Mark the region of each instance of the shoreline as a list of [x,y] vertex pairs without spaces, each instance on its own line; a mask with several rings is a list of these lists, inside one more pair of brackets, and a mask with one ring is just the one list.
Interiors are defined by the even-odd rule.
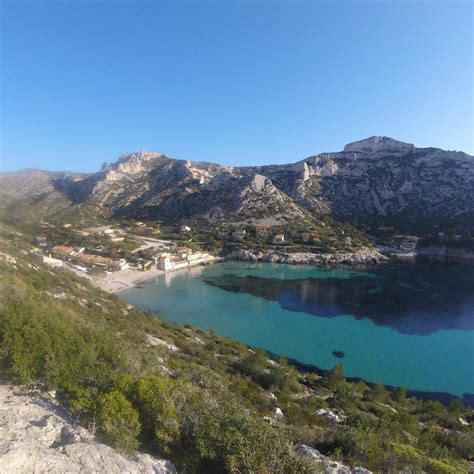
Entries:
[[389,258],[381,253],[377,249],[365,248],[354,252],[315,253],[307,252],[301,252],[287,253],[282,250],[275,250],[257,251],[249,249],[240,249],[232,251],[224,257],[224,261],[232,260],[237,261],[262,262],[287,264],[320,265],[358,265],[365,264],[376,265],[381,262],[390,260]]
[[72,272],[79,276],[87,279],[92,285],[109,293],[113,294],[117,294],[128,289],[132,288],[139,283],[152,279],[166,273],[163,271],[155,268],[145,271],[134,270],[130,269],[118,272],[116,272],[103,276],[93,276],[67,265],[62,268]]

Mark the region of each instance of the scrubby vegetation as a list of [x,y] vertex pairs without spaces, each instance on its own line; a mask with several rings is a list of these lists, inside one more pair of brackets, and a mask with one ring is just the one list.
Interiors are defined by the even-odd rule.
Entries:
[[[6,240],[0,240],[0,366],[5,378],[20,384],[39,384],[46,389],[56,389],[60,399],[79,420],[120,451],[129,452],[137,448],[163,455],[174,461],[182,472],[315,472],[317,467],[298,457],[293,450],[294,444],[303,443],[351,466],[361,465],[375,471],[440,472],[467,472],[474,453],[473,412],[457,400],[447,407],[436,401],[425,402],[407,397],[404,389],[388,390],[382,383],[371,387],[362,382],[352,383],[345,380],[342,365],[323,376],[300,371],[283,360],[275,361],[262,351],[251,349],[236,341],[221,338],[212,333],[173,324],[129,306],[118,298],[90,286],[88,282],[62,270],[53,270],[30,259],[21,252],[21,245],[12,245]],[[316,414],[319,409],[329,410],[340,418],[338,422]]]

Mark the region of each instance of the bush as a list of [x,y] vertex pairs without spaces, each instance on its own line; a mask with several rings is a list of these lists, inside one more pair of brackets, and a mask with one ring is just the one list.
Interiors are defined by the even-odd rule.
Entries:
[[179,430],[179,419],[173,396],[176,384],[168,377],[155,374],[150,374],[138,380],[132,390],[132,394],[133,400],[139,411],[142,423],[145,430],[156,440],[159,447],[164,451],[168,451],[169,447],[178,436]]
[[111,392],[99,395],[97,401],[97,416],[100,431],[113,445],[119,452],[130,453],[138,447],[138,442],[137,438],[140,432],[141,427],[138,413],[121,392],[115,390]]

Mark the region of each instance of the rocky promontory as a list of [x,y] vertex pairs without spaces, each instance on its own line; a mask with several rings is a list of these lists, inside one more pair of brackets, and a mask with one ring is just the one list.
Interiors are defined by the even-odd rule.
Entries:
[[281,251],[258,251],[247,249],[241,249],[235,250],[225,256],[225,260],[236,260],[257,262],[257,261],[273,263],[296,264],[327,265],[325,264],[345,264],[349,265],[362,264],[376,264],[388,258],[375,249],[365,248],[355,252],[317,253],[302,252],[288,253]]

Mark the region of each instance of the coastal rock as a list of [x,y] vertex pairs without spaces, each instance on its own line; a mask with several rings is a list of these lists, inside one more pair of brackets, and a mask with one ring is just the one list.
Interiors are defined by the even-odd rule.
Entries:
[[251,250],[239,249],[228,254],[224,260],[260,261],[274,263],[297,264],[310,264],[314,265],[329,264],[375,264],[381,261],[387,260],[387,258],[377,250],[373,249],[363,249],[357,252],[325,253],[287,253],[271,251],[261,252]]
[[7,385],[0,385],[0,472],[44,472],[53,473],[76,472],[115,472],[169,474],[177,472],[174,465],[166,460],[139,453],[129,457],[121,455],[108,446],[97,442],[91,433],[75,424],[71,415],[54,403],[37,392],[24,390]]

